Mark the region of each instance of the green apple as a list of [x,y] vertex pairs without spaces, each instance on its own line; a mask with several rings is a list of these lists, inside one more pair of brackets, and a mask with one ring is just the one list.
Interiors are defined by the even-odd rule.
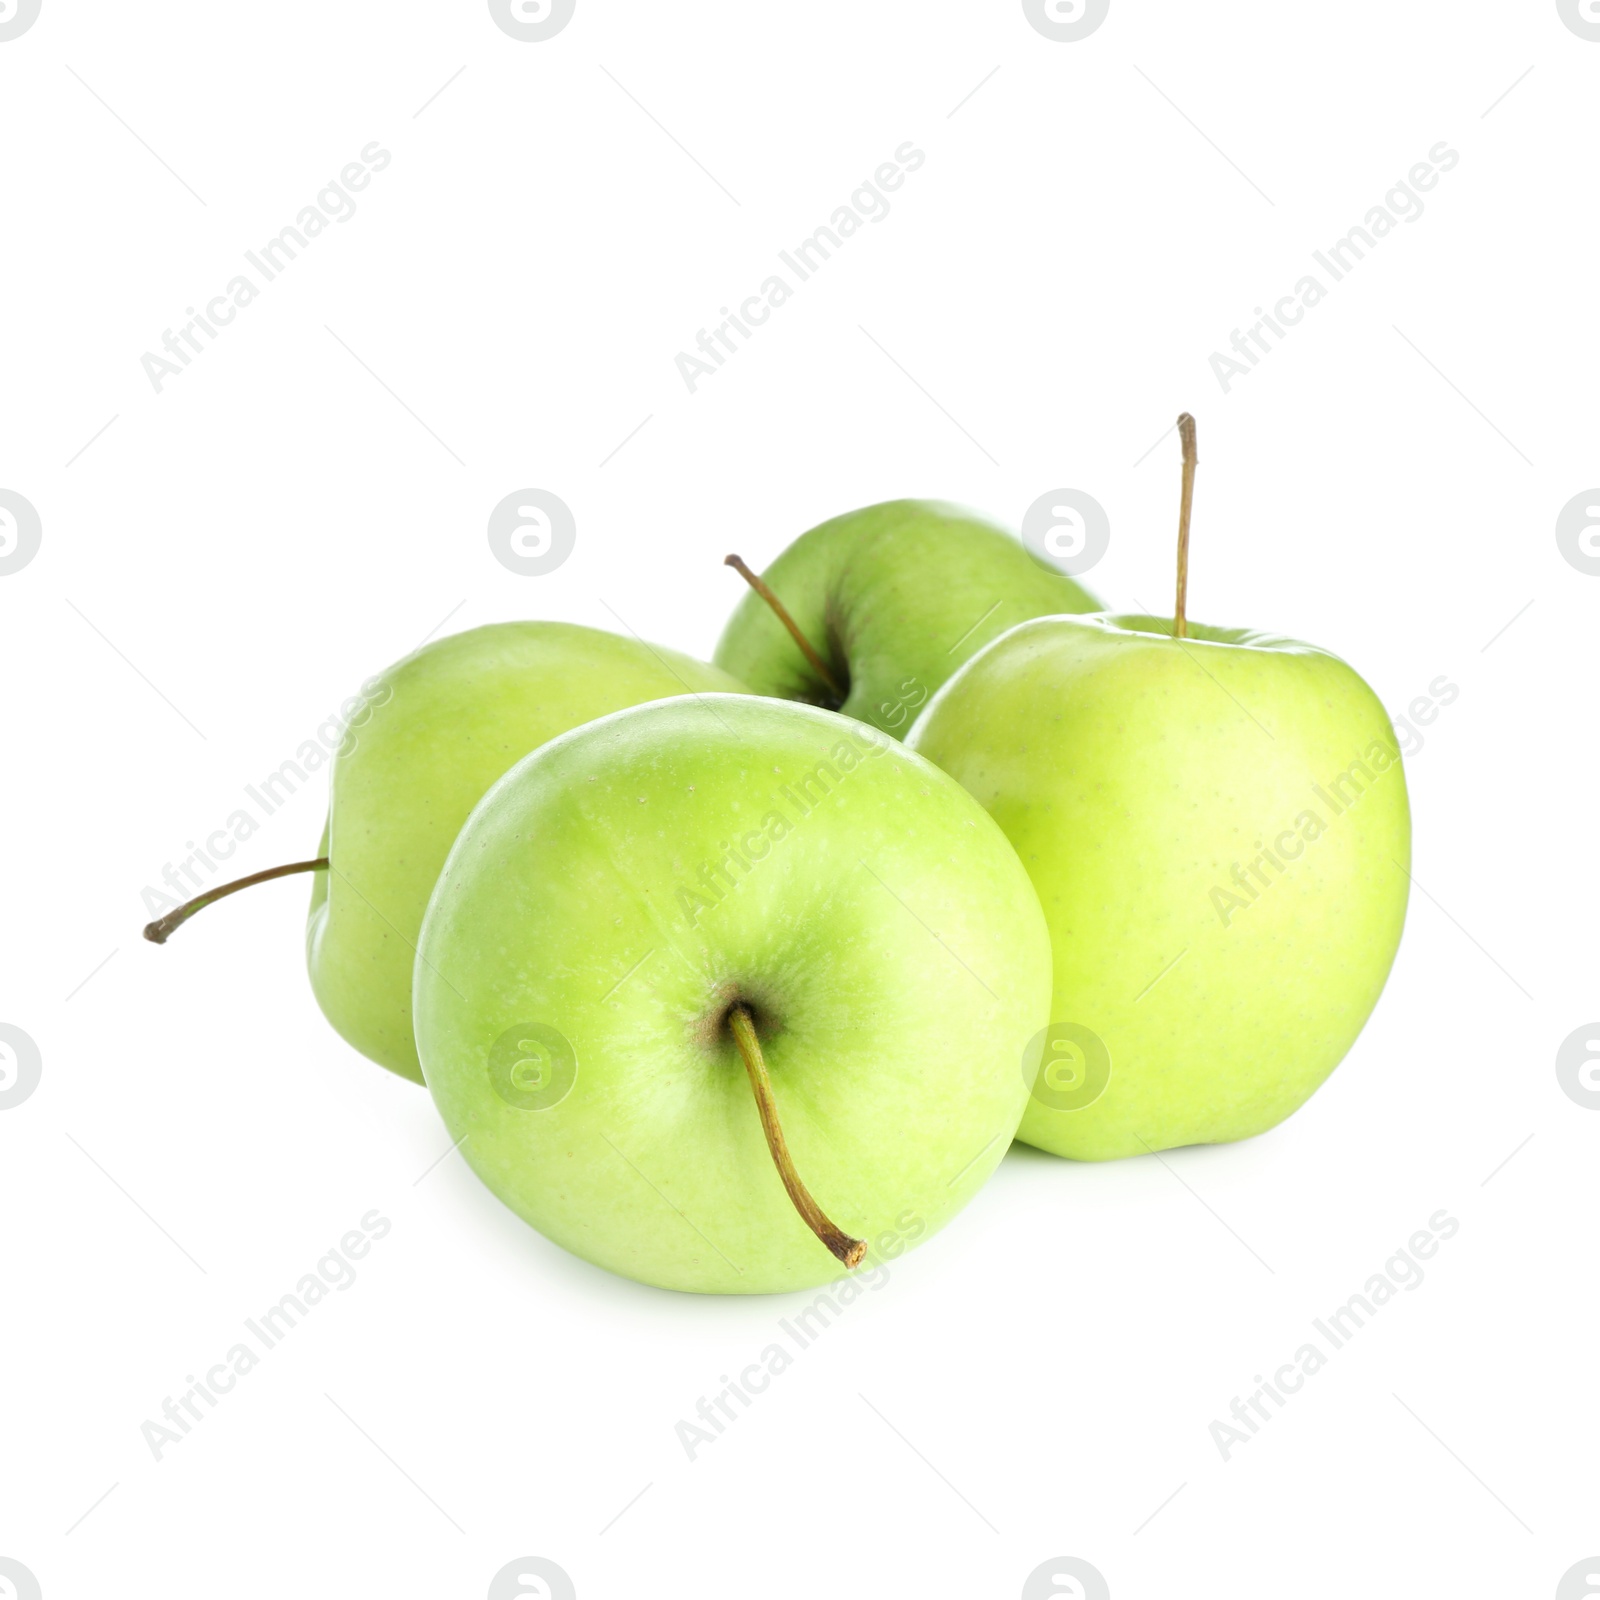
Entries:
[[1409,892],[1410,822],[1405,778],[1394,728],[1375,694],[1345,661],[1312,646],[1235,629],[1191,626],[1178,638],[1174,619],[1135,616],[1037,619],[1015,628],[967,663],[928,706],[907,742],[965,785],[1012,841],[1038,892],[1053,939],[1053,1027],[1030,1048],[1040,1074],[1018,1137],[1060,1155],[1097,1160],[1192,1143],[1233,1141],[1269,1129],[1300,1107],[1345,1055],[1376,1004],[1398,947]]
[[869,1246],[885,1257],[937,1230],[970,1199],[1006,1151],[1028,1095],[1019,1060],[1049,1013],[1050,955],[1042,914],[1022,867],[994,824],[951,779],[883,734],[827,711],[765,699],[713,695],[624,710],[552,741],[510,771],[476,807],[453,847],[426,911],[416,964],[415,1023],[425,1078],[453,1138],[486,1186],[532,1226],[574,1254],[647,1284],[698,1292],[771,1293],[825,1282]]
[[[484,626],[428,644],[369,681],[330,771],[329,813],[317,862],[275,869],[224,889],[318,865],[307,928],[307,956],[313,990],[328,1020],[348,1042],[384,1067],[421,1083],[411,1021],[412,970],[424,909],[448,851],[473,806],[505,771],[546,741],[596,717],[643,702],[706,691],[741,692],[744,687],[716,668],[670,650],[581,625],[529,621]],[[211,891],[145,931],[157,941],[220,891]]]
[[986,644],[1019,622],[1042,615],[1095,611],[1099,603],[1070,578],[1045,566],[1014,536],[983,520],[944,504],[907,500],[879,504],[833,519],[798,537],[762,575],[822,663],[820,672],[759,593],[747,593],[731,617],[714,654],[715,662],[760,694],[827,706],[902,738],[921,707],[957,668]]

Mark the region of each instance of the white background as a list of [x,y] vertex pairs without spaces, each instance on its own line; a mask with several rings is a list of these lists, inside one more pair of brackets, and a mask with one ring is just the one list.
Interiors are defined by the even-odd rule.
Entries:
[[[0,1119],[0,1554],[26,1564],[46,1596],[484,1596],[496,1570],[527,1553],[560,1563],[582,1596],[1014,1596],[1047,1557],[1092,1561],[1115,1596],[1553,1595],[1564,1571],[1596,1550],[1593,1197],[1600,1119],[1560,1091],[1555,1049],[1595,1015],[1593,631],[1600,584],[1560,558],[1556,514],[1599,478],[1593,124],[1600,56],[1546,1],[1325,7],[1120,0],[1090,39],[1051,43],[1009,2],[646,5],[585,0],[558,38],[516,43],[477,5],[45,5],[37,24],[0,48],[0,483],[39,509],[41,553],[0,585],[7,809],[0,1016],[39,1044],[41,1087]],[[1168,604],[1181,407],[1201,428],[1190,614],[1302,636],[1346,655],[1398,716],[1442,674],[1460,688],[1409,764],[1419,885],[1389,989],[1346,1063],[1290,1123],[1248,1144],[1079,1166],[1018,1148],[956,1224],[893,1270],[693,1463],[673,1432],[802,1302],[673,1296],[609,1277],[527,1231],[453,1157],[427,1094],[360,1059],[320,1019],[303,972],[304,884],[274,885],[209,913],[163,950],[140,942],[141,897],[373,672],[429,635],[511,617],[570,618],[708,655],[740,586],[718,563],[733,548],[760,566],[819,519],[884,497],[937,494],[1016,522],[1038,494],[1072,485],[1106,506],[1112,545],[1089,581],[1115,606]],[[158,1464],[139,1430],[374,1206],[394,1223],[349,1291],[333,1295]],[[927,163],[727,366],[690,395],[673,359],[908,139]],[[158,396],[139,361],[374,139],[393,154],[349,221],[331,227]],[[1207,1430],[1442,1207],[1461,1223],[1427,1270],[1226,1464]],[[1461,162],[1283,344],[1225,396],[1207,362],[1444,139]],[[576,552],[554,575],[516,577],[488,549],[489,509],[527,485],[561,495],[578,519]],[[242,872],[313,853],[323,814],[320,778],[269,819],[229,865]]]

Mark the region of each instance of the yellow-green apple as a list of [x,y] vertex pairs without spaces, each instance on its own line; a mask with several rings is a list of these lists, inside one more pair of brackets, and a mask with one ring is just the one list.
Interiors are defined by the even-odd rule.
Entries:
[[930,1236],[969,1200],[1005,1153],[1028,1095],[1018,1060],[1049,1011],[1050,951],[1039,904],[1017,858],[994,824],[955,782],[881,733],[820,708],[713,694],[625,710],[551,741],[496,783],[462,828],[427,907],[415,971],[415,1025],[425,1078],[451,1135],[486,1186],[531,1225],[571,1252],[644,1283],[699,1292],[769,1293],[821,1283],[860,1259],[863,1248]]
[[[1187,624],[1181,593],[1175,617],[1058,617],[1027,621],[984,649],[951,678],[915,725],[908,744],[957,778],[1002,827],[1037,888],[1053,941],[1053,1024],[1031,1043],[1026,1068],[1036,1085],[1018,1137],[1064,1156],[1099,1160],[1184,1144],[1241,1139],[1272,1127],[1302,1104],[1345,1056],[1374,1007],[1396,954],[1409,893],[1410,817],[1398,741],[1378,697],[1346,662],[1320,648],[1246,631]],[[1180,570],[1185,570],[1193,446],[1188,437]]]

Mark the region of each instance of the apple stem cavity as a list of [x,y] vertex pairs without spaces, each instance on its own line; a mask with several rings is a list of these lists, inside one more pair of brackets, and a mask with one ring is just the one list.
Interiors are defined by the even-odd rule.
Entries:
[[147,924],[143,930],[143,937],[153,943],[164,944],[172,933],[193,915],[216,901],[257,884],[293,874],[327,869],[331,863],[326,856],[315,859],[291,863],[264,870],[216,887],[190,900],[162,917]]
[[1195,470],[1198,461],[1195,419],[1185,411],[1177,420],[1183,456],[1180,514],[1177,559],[1177,580],[1174,625],[1174,637],[1180,639],[1188,636],[1186,613],[1189,541]]
[[730,554],[725,559],[724,565],[734,568],[765,602],[788,631],[812,667],[819,676],[837,703],[842,704],[846,696],[829,668],[769,585],[736,554]]
[[865,1257],[867,1244],[845,1233],[826,1216],[797,1175],[780,1124],[770,1079],[749,1007],[737,1003],[728,1014],[728,1021],[748,1073],[769,1150],[785,1188],[801,1218],[824,1245],[848,1269],[856,1268]]

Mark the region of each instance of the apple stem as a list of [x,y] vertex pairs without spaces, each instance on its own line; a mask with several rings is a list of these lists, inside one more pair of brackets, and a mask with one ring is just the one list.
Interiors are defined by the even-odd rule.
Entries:
[[1174,637],[1187,638],[1186,600],[1187,596],[1189,541],[1195,470],[1198,461],[1195,419],[1185,411],[1177,420],[1183,455],[1180,515],[1177,561],[1177,578]]
[[747,1069],[769,1150],[785,1188],[798,1213],[817,1237],[846,1268],[857,1267],[866,1255],[866,1243],[845,1233],[825,1215],[797,1175],[779,1121],[771,1083],[749,1008],[741,1003],[731,1009],[728,1020]]
[[808,661],[837,701],[843,702],[845,695],[831,671],[768,584],[736,554],[730,554],[725,559],[724,564],[735,569],[771,609],[790,634]]
[[328,868],[330,864],[327,856],[314,859],[282,865],[255,873],[211,889],[146,925],[143,931],[144,939],[163,945],[172,933],[193,915],[216,901],[257,884],[289,875]]

